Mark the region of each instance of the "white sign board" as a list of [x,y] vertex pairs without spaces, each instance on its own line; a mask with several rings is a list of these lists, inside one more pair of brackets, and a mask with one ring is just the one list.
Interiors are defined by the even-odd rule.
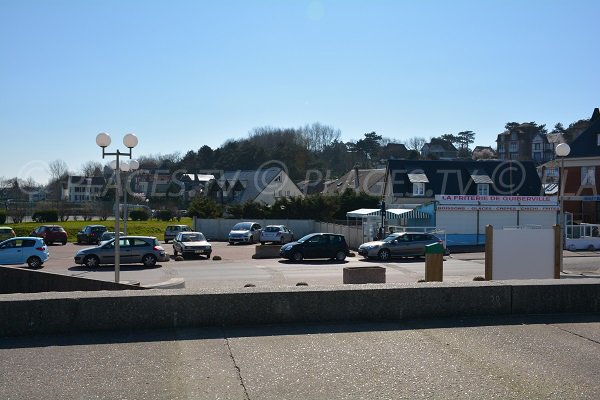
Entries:
[[554,274],[555,235],[553,229],[505,229],[499,230],[493,229],[492,258],[492,280],[527,279],[554,279]]

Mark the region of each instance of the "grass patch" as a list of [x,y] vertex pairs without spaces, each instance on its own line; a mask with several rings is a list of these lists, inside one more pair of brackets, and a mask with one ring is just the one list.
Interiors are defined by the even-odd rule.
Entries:
[[[164,231],[168,225],[179,224],[184,224],[193,228],[192,223],[192,218],[186,217],[178,221],[159,221],[155,220],[141,221],[127,221],[127,229],[129,235],[154,236],[163,241]],[[52,225],[61,225],[67,232],[69,242],[75,242],[77,233],[86,225],[103,225],[107,227],[109,231],[115,231],[115,219],[103,221],[99,220],[87,221],[67,221],[63,222],[47,223]],[[36,227],[47,224],[46,223],[28,222],[17,224],[7,224],[7,226],[11,226],[17,236],[28,236]],[[120,230],[123,231],[123,221],[121,221]]]

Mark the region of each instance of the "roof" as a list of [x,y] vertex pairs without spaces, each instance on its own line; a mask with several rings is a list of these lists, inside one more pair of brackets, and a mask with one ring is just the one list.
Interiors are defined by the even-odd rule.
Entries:
[[76,185],[91,185],[104,186],[106,182],[105,178],[101,176],[88,177],[84,176],[69,176],[68,179],[69,184]]
[[348,188],[372,195],[379,196],[383,193],[386,169],[352,169],[338,179],[327,183],[324,188],[323,193],[327,194],[342,193]]
[[492,160],[389,160],[388,164],[389,172],[388,185],[392,185],[393,197],[412,197],[412,184],[410,177],[413,173],[424,174],[428,181],[425,185],[427,197],[444,194],[453,195],[477,195],[477,183],[489,183],[489,195],[528,195],[537,196],[542,192],[541,182],[534,163],[530,161],[521,161],[517,162]]
[[[428,219],[429,215],[419,210],[415,209],[385,209],[385,218],[389,220],[406,219]],[[362,218],[370,216],[381,217],[381,209],[359,209],[345,213],[348,218]]]
[[237,185],[238,189],[242,190],[242,194],[238,202],[243,203],[256,199],[263,191],[284,169],[277,167],[271,167],[271,168],[251,170],[225,171],[222,175],[216,182],[219,187],[226,190]]
[[570,145],[570,152],[567,158],[594,157],[600,158],[600,147],[598,144],[598,134],[600,134],[600,112],[599,108],[595,108],[589,125]]

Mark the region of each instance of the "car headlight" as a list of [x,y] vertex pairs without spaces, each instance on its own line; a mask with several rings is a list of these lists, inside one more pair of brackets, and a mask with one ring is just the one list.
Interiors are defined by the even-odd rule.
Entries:
[[380,246],[378,245],[367,245],[369,246],[365,246],[364,249],[369,250],[373,250],[371,249],[377,248]]
[[290,245],[285,245],[287,246],[283,246],[282,249],[285,251],[291,250],[290,249],[294,246]]

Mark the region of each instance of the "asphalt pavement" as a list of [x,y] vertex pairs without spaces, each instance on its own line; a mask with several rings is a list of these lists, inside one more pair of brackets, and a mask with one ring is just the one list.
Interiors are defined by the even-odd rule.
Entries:
[[280,326],[168,330],[164,331],[104,332],[75,335],[49,335],[32,337],[4,338],[0,342],[0,391],[3,399],[270,399],[597,399],[600,392],[600,315],[563,315],[558,316],[498,318],[444,319],[375,324]]

